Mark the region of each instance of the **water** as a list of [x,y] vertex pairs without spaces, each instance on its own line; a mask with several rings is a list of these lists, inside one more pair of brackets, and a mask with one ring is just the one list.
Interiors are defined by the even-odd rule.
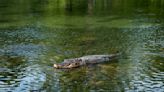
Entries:
[[[163,0],[28,0],[24,1],[20,0],[1,0],[0,3],[0,77],[0,92],[61,92],[92,92],[96,91],[115,92],[164,92],[164,22],[164,4]],[[90,66],[86,66],[75,69],[67,70],[60,70],[52,68],[52,64],[61,62],[66,58],[72,58],[94,54],[106,54],[115,53],[117,50],[123,53],[118,59],[105,64],[101,64]]]

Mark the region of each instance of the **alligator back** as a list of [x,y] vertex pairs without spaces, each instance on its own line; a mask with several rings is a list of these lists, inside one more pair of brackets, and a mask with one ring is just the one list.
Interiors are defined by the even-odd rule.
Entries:
[[87,64],[101,63],[104,62],[109,61],[116,58],[118,55],[116,54],[113,54],[109,55],[90,55],[81,57],[79,58],[83,60],[81,61],[83,61]]

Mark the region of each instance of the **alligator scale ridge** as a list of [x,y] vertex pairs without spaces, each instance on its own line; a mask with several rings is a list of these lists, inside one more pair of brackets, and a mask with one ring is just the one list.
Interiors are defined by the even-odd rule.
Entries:
[[58,64],[54,64],[54,67],[58,69],[65,69],[74,68],[86,65],[93,64],[101,63],[110,61],[114,59],[120,55],[120,53],[116,53],[118,54],[103,55],[90,55],[77,58],[67,59],[64,60],[64,62]]

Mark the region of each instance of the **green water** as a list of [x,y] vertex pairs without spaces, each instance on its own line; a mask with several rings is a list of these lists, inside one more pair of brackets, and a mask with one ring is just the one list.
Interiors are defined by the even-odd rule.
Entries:
[[[0,0],[0,92],[163,92],[164,90],[164,0]],[[91,66],[86,66],[69,70],[59,70],[52,67],[54,63],[59,63],[68,58],[72,58],[95,54],[108,54],[115,53],[117,50],[123,54],[117,59],[105,64],[99,64]]]

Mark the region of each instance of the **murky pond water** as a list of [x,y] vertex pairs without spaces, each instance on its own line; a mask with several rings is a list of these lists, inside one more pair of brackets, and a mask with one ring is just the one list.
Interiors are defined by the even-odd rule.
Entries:
[[[34,92],[32,91],[41,92],[96,92],[125,92],[164,92],[164,16],[164,0],[28,0],[24,1],[20,0],[1,0],[0,3],[0,92]],[[74,69],[66,70],[60,70],[52,68],[52,64],[61,62],[66,58],[72,58],[94,54],[108,54],[115,53],[117,50],[123,53],[118,59],[105,64],[99,64],[91,66],[86,66]]]

